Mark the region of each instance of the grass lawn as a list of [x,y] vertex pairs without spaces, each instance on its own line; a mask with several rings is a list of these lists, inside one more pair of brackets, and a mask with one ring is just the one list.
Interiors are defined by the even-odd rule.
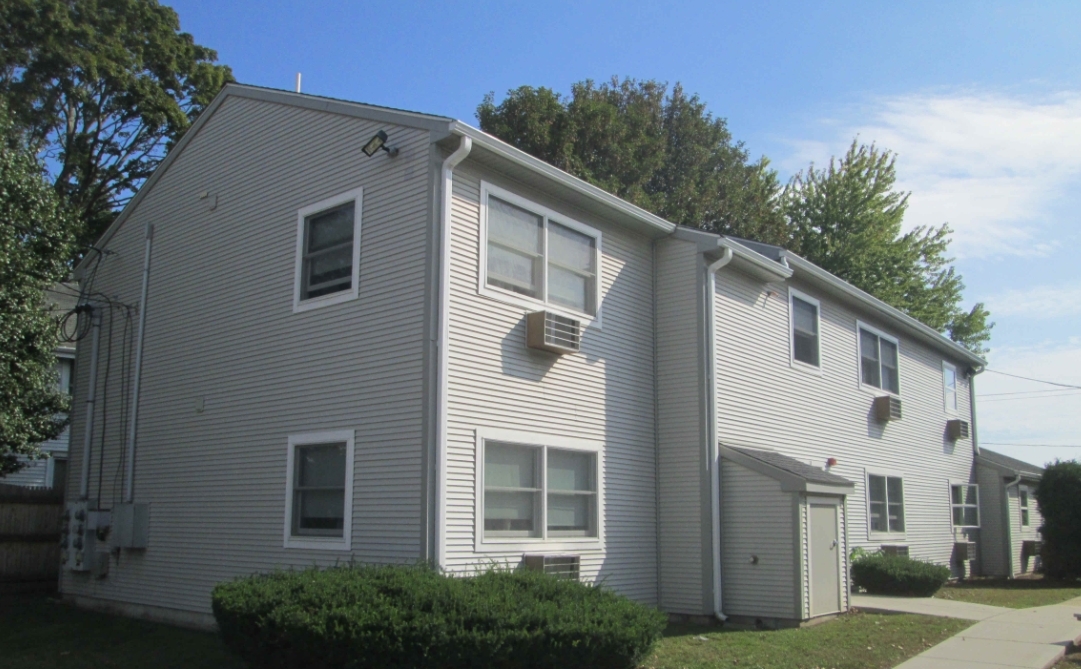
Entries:
[[1072,651],[1068,651],[1064,659],[1055,665],[1054,665],[1053,669],[1077,669],[1081,668],[1081,649],[1073,649]]
[[1066,582],[1052,581],[1040,578],[1021,578],[1012,580],[1000,579],[981,579],[946,585],[934,596],[938,598],[1013,608],[1025,608],[1057,604],[1070,599],[1081,596],[1081,581]]
[[149,622],[84,611],[42,596],[2,596],[0,600],[0,664],[6,669],[82,669],[88,667],[138,669],[240,669],[242,665],[227,652],[216,634],[187,630]]
[[859,669],[892,667],[970,626],[973,622],[913,615],[884,615],[853,613],[813,627],[773,631],[742,631],[672,625],[645,667],[653,669],[709,669],[734,667],[761,669],[813,669],[823,667],[835,669]]
[[[856,669],[891,667],[969,626],[971,622],[909,615],[879,615],[854,613],[814,627],[779,631],[740,631],[688,626],[672,626],[644,666],[655,669],[709,669],[733,667],[809,669],[813,668]],[[89,667],[136,669],[241,669],[242,664],[226,651],[217,635],[80,610],[42,596],[0,597],[0,664],[6,669],[71,669]]]

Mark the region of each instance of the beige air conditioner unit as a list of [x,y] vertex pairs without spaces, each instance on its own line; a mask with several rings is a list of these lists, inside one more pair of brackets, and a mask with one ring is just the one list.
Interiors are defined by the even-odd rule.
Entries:
[[952,419],[947,421],[947,434],[950,440],[956,441],[956,440],[969,438],[970,434],[969,424],[967,421],[959,419]]
[[968,561],[976,559],[976,544],[971,542],[956,542],[954,545],[954,556],[957,561]]
[[527,314],[527,343],[528,347],[560,354],[571,354],[580,352],[581,340],[581,325],[580,321],[546,311],[540,311]]
[[906,545],[883,545],[879,548],[881,552],[886,555],[899,556],[909,556],[909,547]]
[[875,416],[878,421],[885,422],[900,420],[902,417],[902,404],[899,398],[892,396],[879,396],[874,399],[873,406]]
[[575,555],[551,555],[525,554],[523,558],[523,564],[528,569],[539,571],[559,577],[574,580],[579,580],[580,566],[580,557]]

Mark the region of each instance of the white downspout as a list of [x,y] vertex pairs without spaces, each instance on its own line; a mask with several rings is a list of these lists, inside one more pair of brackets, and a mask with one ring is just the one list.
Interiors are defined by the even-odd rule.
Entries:
[[1010,506],[1009,499],[1009,488],[1019,485],[1022,479],[1020,472],[1016,472],[1014,480],[1005,484],[1004,489],[1004,501],[1006,513],[1006,521],[1005,525],[1006,531],[1006,551],[1008,570],[1008,576],[1011,580],[1015,575],[1013,567],[1013,558],[1012,527],[1013,517]]
[[139,318],[133,374],[133,380],[130,428],[127,447],[123,501],[132,504],[134,495],[134,479],[136,446],[141,374],[145,333],[148,289],[154,228],[153,224],[147,224],[143,276],[139,309]]
[[438,389],[436,413],[436,437],[437,441],[435,495],[437,501],[435,543],[436,564],[440,568],[444,567],[446,554],[446,482],[448,473],[447,460],[448,387],[449,357],[447,350],[449,339],[450,281],[452,213],[453,170],[471,153],[472,139],[463,135],[457,149],[443,161],[442,172],[440,243],[439,323],[436,345],[438,360]]
[[88,500],[90,472],[91,465],[90,460],[94,426],[98,362],[100,342],[101,316],[98,309],[91,307],[89,314],[92,330],[89,369],[88,389],[85,404],[86,408],[80,478],[79,500],[84,501]]
[[716,403],[717,395],[715,372],[716,366],[716,335],[714,315],[716,290],[714,274],[731,262],[734,253],[730,247],[726,247],[721,258],[707,266],[707,300],[706,317],[708,356],[706,367],[707,385],[708,454],[714,471],[710,479],[711,489],[712,561],[714,592],[714,615],[722,622],[727,619],[722,610],[721,557],[720,532],[721,528],[720,513],[720,471],[718,453],[718,420]]

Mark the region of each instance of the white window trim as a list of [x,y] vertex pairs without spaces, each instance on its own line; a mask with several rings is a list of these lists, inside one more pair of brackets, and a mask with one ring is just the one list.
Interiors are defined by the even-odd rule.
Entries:
[[[1032,527],[1032,506],[1031,502],[1032,498],[1032,488],[1026,485],[1018,485],[1018,508],[1019,514],[1018,516],[1019,526],[1024,532],[1024,528]],[[1029,515],[1029,523],[1024,523],[1024,513],[1027,511]],[[1025,492],[1025,503],[1022,507],[1022,499],[1021,492]]]
[[[788,326],[789,344],[789,354],[790,364],[793,368],[798,369],[817,375],[822,376],[822,346],[821,305],[820,301],[794,288],[789,287],[789,322]],[[794,310],[794,299],[799,299],[815,306],[816,310],[817,350],[818,366],[795,359]]]
[[[948,484],[950,507],[950,523],[952,528],[957,529],[977,529],[981,527],[981,518],[979,502],[979,488],[978,484],[964,481],[954,481],[950,480]],[[952,490],[954,486],[968,486],[976,488],[976,501],[975,506],[977,513],[977,525],[957,525],[953,524],[953,510],[956,508],[967,508],[974,505],[957,505],[953,503]]]
[[[901,397],[903,388],[901,383],[902,371],[902,352],[899,339],[879,329],[857,320],[856,325],[856,361],[857,381],[860,389],[879,395],[883,392],[896,397]],[[898,392],[894,393],[888,389],[865,384],[862,379],[862,339],[860,335],[861,329],[873,334],[894,344],[897,348],[897,362]]]
[[[359,295],[360,259],[363,198],[363,188],[359,187],[300,209],[297,214],[297,234],[295,256],[295,266],[293,312],[298,313],[357,299]],[[305,228],[305,219],[309,216],[351,201],[355,202],[354,215],[353,248],[351,289],[313,298],[301,299]]]
[[[904,541],[907,537],[907,530],[909,523],[907,508],[908,495],[905,484],[905,477],[903,472],[879,469],[864,469],[864,498],[865,496],[866,525],[868,540],[875,540]],[[882,531],[873,531],[871,523],[871,507],[869,479],[871,475],[900,479],[902,488],[902,508],[904,512],[904,522],[905,530],[900,532]],[[888,483],[887,485],[887,515],[888,513]]]
[[[474,523],[475,551],[479,553],[532,551],[550,552],[559,551],[600,551],[604,545],[604,518],[605,514],[604,497],[604,448],[601,442],[512,430],[489,428],[478,428],[475,432],[475,506]],[[512,537],[484,538],[484,444],[487,440],[527,446],[544,447],[595,453],[597,457],[597,537],[559,537],[553,539]]]
[[[600,330],[602,323],[602,261],[603,257],[602,242],[602,233],[596,229],[483,180],[481,186],[478,285],[478,294],[509,304],[521,307],[530,312],[542,309],[581,321],[584,325],[588,324]],[[548,302],[542,299],[535,299],[487,284],[488,210],[488,200],[491,195],[507,202],[595,239],[595,260],[596,278],[594,282],[596,313],[592,315]],[[545,222],[544,281],[547,282],[547,242],[548,226]]]
[[[957,366],[947,361],[942,361],[942,373],[943,402],[944,410],[949,414],[954,415],[959,414],[960,404],[959,396],[960,394],[960,374]],[[947,369],[952,370],[954,374],[955,385],[954,390],[954,402],[957,406],[951,408],[948,399],[948,394],[946,386],[946,373]]]
[[[284,548],[290,548],[347,551],[351,549],[355,436],[355,430],[334,430],[293,435],[288,436],[284,533]],[[292,536],[292,522],[296,447],[317,444],[345,442],[346,448],[343,537]]]

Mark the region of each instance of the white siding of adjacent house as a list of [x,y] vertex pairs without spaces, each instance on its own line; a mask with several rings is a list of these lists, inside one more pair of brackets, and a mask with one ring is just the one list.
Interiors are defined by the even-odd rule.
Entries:
[[976,469],[979,494],[981,523],[979,553],[981,576],[1005,576],[1009,574],[1006,552],[1006,514],[1004,498],[1003,475],[998,469],[977,464]]
[[[970,440],[951,442],[945,437],[946,419],[942,383],[942,354],[905,337],[877,319],[854,310],[794,279],[790,284],[821,301],[821,374],[797,368],[790,363],[788,288],[784,283],[766,284],[730,268],[717,274],[716,327],[717,403],[720,441],[731,445],[771,449],[821,467],[832,456],[840,461],[831,471],[856,483],[855,491],[847,499],[848,544],[874,549],[883,544],[907,544],[913,557],[949,564],[954,543],[949,494],[949,480],[970,481],[973,459]],[[900,384],[904,419],[884,425],[874,420],[870,404],[877,393],[859,387],[856,319],[900,338]],[[904,536],[869,537],[866,498],[867,470],[904,477],[906,529]],[[960,377],[958,392],[958,418],[968,418],[968,382]]]
[[709,548],[709,481],[703,479],[706,458],[702,397],[699,308],[696,246],[684,241],[668,239],[657,242],[657,356],[658,460],[661,608],[669,612],[707,615],[712,607],[712,595],[708,588],[712,563]]
[[1035,499],[1032,493],[1036,485],[1030,482],[1027,484],[1029,492],[1028,508],[1030,521],[1028,526],[1022,526],[1021,521],[1021,513],[1019,487],[1015,486],[1008,488],[1008,521],[1011,526],[1011,534],[1012,546],[1011,555],[1014,575],[1033,572],[1035,559],[1030,557],[1025,565],[1022,560],[1022,544],[1026,541],[1040,541],[1040,535],[1038,531],[1043,522]]
[[[722,460],[721,472],[724,483],[721,496],[722,520],[722,556],[723,610],[726,615],[798,619],[801,608],[799,574],[806,561],[800,559],[801,551],[800,538],[808,535],[796,525],[799,511],[794,493],[782,492],[779,482],[734,462]],[[805,574],[802,585],[808,582]]]
[[[429,132],[237,96],[227,98],[110,241],[93,288],[133,305],[139,298],[146,223],[156,225],[147,315],[134,501],[150,504],[149,548],[123,552],[102,581],[64,571],[63,593],[204,614],[210,611],[210,590],[217,583],[243,574],[349,560],[380,562],[415,561],[421,557],[424,321],[431,198],[428,178]],[[351,551],[283,549],[287,440],[289,435],[350,428],[356,435]],[[363,186],[359,299],[302,313],[292,313],[298,209]],[[118,312],[112,338],[102,332],[91,498],[107,508],[119,501],[122,471],[117,460],[128,428],[120,419],[130,385],[124,370],[123,314]],[[365,157],[359,149],[379,129],[388,130],[401,155]],[[69,489],[76,492],[85,414],[76,402]],[[86,397],[89,339],[80,342],[76,400]],[[102,486],[98,488],[101,430],[105,432]],[[214,210],[199,195],[207,190],[217,198]],[[106,358],[111,348],[112,366],[106,388]]]
[[[604,443],[604,545],[600,550],[560,551],[580,554],[582,580],[599,581],[642,602],[655,603],[657,595],[657,519],[653,381],[653,265],[651,240],[548,198],[514,182],[508,182],[469,159],[454,173],[449,362],[447,519],[446,524],[446,566],[463,573],[495,563],[518,565],[524,552],[553,552],[540,545],[530,551],[476,552],[475,534],[482,526],[476,516],[476,430],[503,429]],[[481,178],[514,193],[600,230],[603,234],[602,293],[603,330],[594,326],[585,331],[580,354],[559,356],[526,348],[524,315],[531,310],[493,299],[478,292]]]

